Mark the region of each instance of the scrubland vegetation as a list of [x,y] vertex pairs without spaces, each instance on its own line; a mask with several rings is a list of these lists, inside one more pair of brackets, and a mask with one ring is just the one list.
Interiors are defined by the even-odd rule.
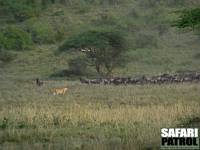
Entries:
[[[98,150],[123,149],[137,150],[142,149],[158,149],[160,140],[160,127],[200,127],[200,104],[199,83],[170,84],[162,85],[130,85],[126,86],[102,85],[83,85],[77,80],[81,77],[95,78],[103,75],[122,76],[138,76],[145,75],[149,76],[164,73],[169,73],[193,71],[200,71],[199,30],[199,0],[89,0],[5,0],[0,0],[0,149],[81,149],[85,150],[92,149]],[[67,85],[69,89],[66,95],[53,96],[50,89]],[[86,48],[95,51],[95,55],[85,54],[79,51]],[[35,85],[35,77],[45,81],[43,86],[39,87]],[[117,48],[119,53],[115,53]]]

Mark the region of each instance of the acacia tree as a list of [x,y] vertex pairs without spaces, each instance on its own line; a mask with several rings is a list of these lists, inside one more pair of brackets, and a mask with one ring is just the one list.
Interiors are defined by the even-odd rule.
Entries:
[[84,32],[77,35],[73,36],[66,40],[66,41],[59,49],[60,51],[77,50],[82,52],[86,54],[85,55],[95,67],[96,71],[101,75],[111,75],[112,72],[114,68],[119,67],[125,64],[126,60],[124,56],[126,50],[127,50],[125,46],[125,41],[124,37],[121,32],[113,30],[89,30],[91,31]]

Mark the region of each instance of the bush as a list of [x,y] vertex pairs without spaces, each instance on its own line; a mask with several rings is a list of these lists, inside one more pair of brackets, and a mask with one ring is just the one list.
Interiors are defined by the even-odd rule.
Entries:
[[35,19],[31,19],[26,22],[26,26],[27,30],[32,36],[33,41],[36,43],[42,44],[46,43],[50,43],[55,42],[57,37],[56,38],[56,33],[55,33],[53,28],[52,25],[46,22],[42,22]]
[[19,5],[15,8],[13,8],[13,11],[15,19],[19,21],[23,21],[32,17],[40,16],[39,15],[39,9],[35,8],[31,7],[33,6],[21,5]]
[[2,7],[3,8],[5,8],[7,13],[12,13],[12,14],[18,22],[19,21],[23,21],[29,18],[33,17],[38,16],[40,11],[40,7],[35,5],[28,0],[7,0],[5,1],[1,1],[0,4]]
[[186,10],[182,11],[181,14],[180,19],[175,22],[174,26],[177,26],[179,28],[183,28],[190,27],[194,29],[196,28],[200,28],[199,25],[200,27],[200,8],[194,8],[196,9]]
[[16,26],[9,26],[5,28],[0,35],[0,42],[1,48],[6,49],[19,50],[23,50],[29,48],[32,43],[32,40],[30,35],[26,32],[20,28]]

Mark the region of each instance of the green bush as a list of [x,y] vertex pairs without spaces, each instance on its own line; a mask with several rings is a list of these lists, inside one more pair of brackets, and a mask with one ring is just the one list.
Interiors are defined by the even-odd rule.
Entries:
[[19,5],[15,8],[13,8],[14,16],[18,21],[23,21],[29,18],[39,16],[39,9],[35,8],[31,7],[33,6],[21,5]]
[[4,118],[0,120],[0,129],[4,129],[8,127],[9,123],[9,120],[8,119],[4,117]]
[[5,9],[7,13],[12,13],[13,17],[18,21],[23,21],[29,18],[34,17],[39,15],[40,11],[40,7],[39,5],[35,5],[34,1],[31,2],[30,0],[7,0],[5,1],[1,1],[0,4],[2,7],[3,8]]
[[190,27],[194,29],[196,28],[200,28],[199,25],[200,27],[200,8],[196,8],[189,10],[185,10],[181,12],[180,19],[175,22],[174,26],[177,26],[179,28],[183,28]]
[[46,22],[43,22],[35,19],[31,19],[26,22],[26,27],[28,31],[32,36],[33,41],[36,43],[42,44],[47,43],[53,43],[57,40],[55,39],[58,38],[56,33],[53,28],[52,25]]
[[4,29],[3,29],[1,34],[0,35],[0,46],[1,44],[0,48],[6,49],[19,50],[23,50],[29,48],[32,43],[32,40],[30,34],[26,32],[20,28],[16,26],[9,26]]

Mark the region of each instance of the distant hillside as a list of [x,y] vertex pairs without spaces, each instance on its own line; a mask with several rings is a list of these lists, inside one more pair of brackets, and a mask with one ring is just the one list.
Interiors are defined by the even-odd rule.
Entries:
[[[128,50],[129,62],[125,67],[114,71],[114,75],[120,75],[131,76],[144,74],[151,75],[162,73],[173,73],[178,71],[199,70],[200,57],[199,36],[192,32],[171,27],[172,22],[178,18],[178,10],[200,6],[200,0],[138,0],[76,0],[72,1],[68,0],[24,0],[19,2],[16,0],[8,0],[6,1],[0,0],[0,18],[1,30],[3,31],[13,25],[16,30],[12,31],[8,30],[12,36],[8,36],[3,32],[0,34],[0,47],[4,53],[0,53],[1,57],[6,57],[12,54],[13,60],[8,62],[4,62],[0,59],[0,78],[25,79],[31,79],[35,77],[48,78],[52,77],[56,78],[63,77],[71,79],[71,75],[66,73],[68,68],[68,63],[70,59],[76,57],[76,53],[64,53],[60,55],[56,54],[58,47],[69,37],[78,33],[94,28],[112,28],[117,29],[125,33],[128,44]],[[26,41],[22,32],[25,32],[31,36],[32,44]],[[20,43],[23,48],[12,49],[16,42]],[[85,76],[96,76],[96,72],[92,69],[90,74],[85,74]],[[7,39],[1,40],[6,35]],[[12,41],[8,39],[11,37]]]

